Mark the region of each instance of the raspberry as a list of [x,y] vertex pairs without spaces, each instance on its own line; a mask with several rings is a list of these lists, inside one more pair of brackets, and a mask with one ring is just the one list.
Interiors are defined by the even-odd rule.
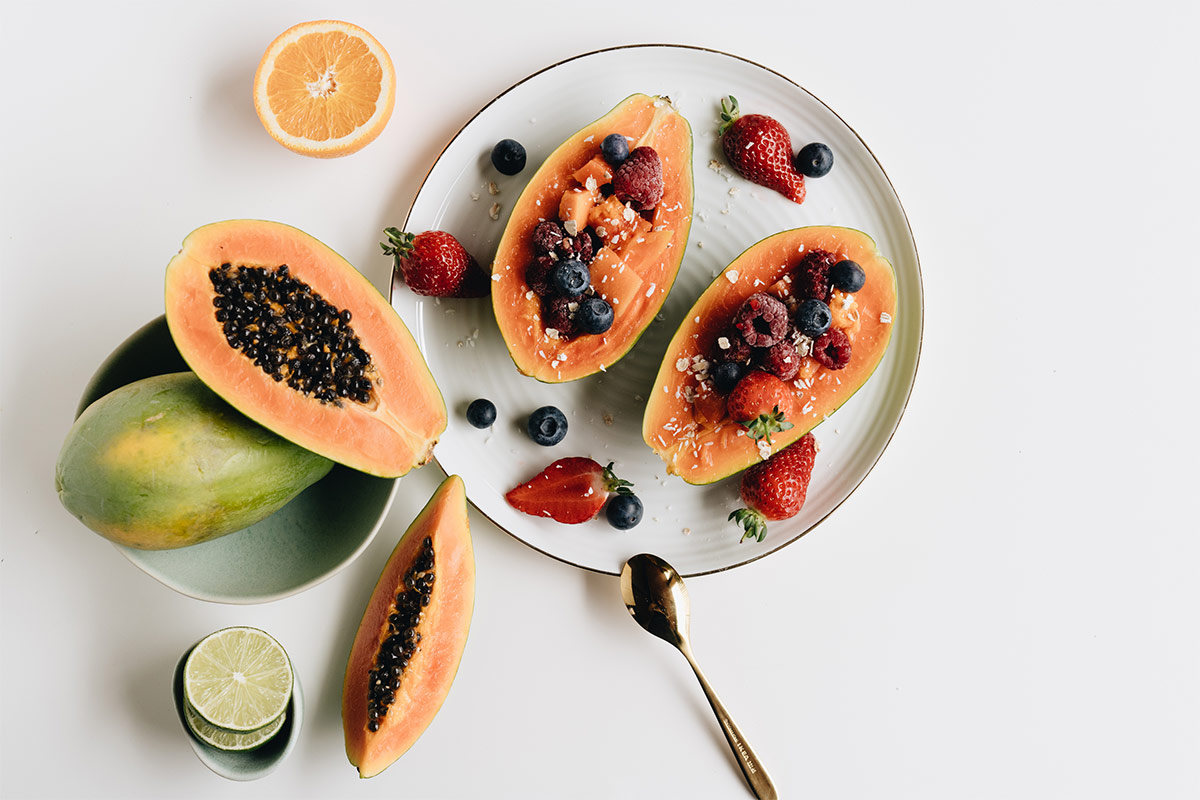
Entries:
[[789,325],[787,307],[778,299],[761,291],[748,297],[734,317],[734,325],[746,343],[753,347],[769,347],[785,336]]
[[837,256],[821,249],[815,249],[809,251],[804,255],[796,269],[793,278],[796,296],[800,299],[813,298],[828,303],[830,296],[830,287],[829,270],[838,260]]
[[549,220],[544,220],[535,227],[532,236],[532,245],[535,253],[539,254],[553,252],[563,239],[565,234],[559,223]]
[[525,283],[538,295],[543,297],[553,293],[553,288],[550,282],[550,274],[558,262],[552,254],[544,253],[537,256],[527,265],[525,275]]
[[567,298],[558,296],[543,298],[543,324],[546,329],[552,328],[558,331],[559,337],[565,339],[570,339],[577,333],[575,320],[568,306],[577,302],[577,298]]
[[586,264],[590,263],[594,256],[594,251],[592,239],[586,232],[581,232],[577,237],[564,236],[556,248],[556,252],[564,259],[574,258]]
[[740,331],[733,327],[721,335],[731,346],[721,350],[719,343],[716,349],[716,356],[714,360],[720,362],[731,361],[735,363],[750,363],[750,356],[754,355],[754,349],[747,344]]
[[797,374],[800,364],[800,357],[797,349],[790,339],[784,338],[768,348],[759,349],[756,353],[756,362],[764,371],[768,372],[785,381],[791,380]]
[[849,338],[841,329],[831,328],[814,341],[812,355],[818,362],[829,369],[840,370],[847,366],[851,357],[851,344]]
[[643,146],[635,148],[616,171],[612,182],[615,194],[623,202],[628,202],[635,211],[645,211],[653,209],[662,198],[664,190],[661,159],[653,148]]

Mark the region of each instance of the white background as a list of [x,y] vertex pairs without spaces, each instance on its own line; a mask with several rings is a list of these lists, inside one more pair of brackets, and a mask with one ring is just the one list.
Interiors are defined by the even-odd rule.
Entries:
[[[684,659],[629,620],[613,578],[577,571],[539,555],[473,516],[479,588],[471,635],[457,681],[438,718],[414,748],[380,777],[360,782],[344,757],[339,708],[344,661],[363,605],[393,543],[441,478],[435,465],[403,478],[393,511],[370,549],[335,578],[285,601],[246,607],[207,604],[176,594],[141,573],[57,505],[52,465],[87,377],[116,343],[162,310],[162,269],[184,234],[206,221],[236,217],[281,219],[316,234],[385,287],[390,267],[375,245],[381,226],[401,221],[433,157],[479,106],[528,73],[577,52],[629,42],[680,42],[728,50],[785,73],[833,107],[873,148],[905,202],[922,259],[927,313],[922,361],[907,413],[890,447],[860,490],[814,533],[760,563],[690,582],[696,655],[787,798],[1193,798],[1200,794],[1200,527],[1196,520],[1197,256],[1197,5],[1180,3],[728,3],[648,4],[247,3],[5,3],[0,22],[5,77],[0,131],[3,496],[0,562],[0,793],[5,797],[317,797],[498,798],[749,797]],[[169,694],[170,672],[182,650],[203,634],[231,623],[262,626],[284,642],[304,680],[309,710],[299,746],[279,771],[256,784],[232,784],[205,770],[184,741]],[[253,72],[268,41],[293,22],[331,16],[361,23],[388,47],[399,72],[399,105],[382,138],[352,157],[324,162],[289,154],[262,131],[249,100]]]

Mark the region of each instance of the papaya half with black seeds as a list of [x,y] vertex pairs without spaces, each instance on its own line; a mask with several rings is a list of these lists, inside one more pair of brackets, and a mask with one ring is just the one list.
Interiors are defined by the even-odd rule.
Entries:
[[363,778],[375,776],[404,754],[430,725],[448,695],[464,651],[474,606],[475,570],[464,486],[458,475],[446,478],[401,538],[386,563],[362,617],[347,664],[343,688],[342,715],[347,756]]
[[380,477],[397,477],[426,462],[447,422],[444,400],[413,337],[396,312],[368,280],[336,252],[304,232],[281,223],[256,220],[233,220],[206,225],[190,233],[166,270],[166,317],[172,338],[188,365],[206,385],[245,415],[292,442],[342,464]]

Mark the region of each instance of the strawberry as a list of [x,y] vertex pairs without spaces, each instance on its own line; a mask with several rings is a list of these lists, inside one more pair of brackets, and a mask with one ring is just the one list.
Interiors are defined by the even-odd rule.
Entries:
[[788,430],[794,426],[786,420],[786,415],[794,409],[794,396],[784,381],[774,375],[758,369],[751,369],[739,380],[727,399],[727,406],[729,417],[747,430],[750,437],[756,440],[765,439],[769,444],[771,433]]
[[482,297],[490,292],[490,280],[467,250],[450,234],[442,231],[429,231],[415,235],[390,227],[384,231],[389,241],[379,243],[385,255],[393,255],[396,268],[402,273],[407,284],[417,294],[439,297]]
[[518,510],[534,516],[547,517],[566,524],[582,523],[594,518],[600,511],[611,494],[631,495],[631,484],[616,477],[612,470],[612,462],[606,467],[587,457],[570,457],[555,461],[530,481],[514,488],[504,495],[509,504]]
[[805,501],[818,447],[812,434],[808,433],[796,442],[772,456],[767,461],[751,466],[742,476],[741,497],[748,507],[736,510],[729,515],[730,520],[735,521],[745,529],[741,542],[752,537],[760,542],[764,539],[768,520],[788,519],[800,511]]
[[735,98],[729,95],[728,102],[722,100],[721,125],[719,129],[724,153],[731,166],[740,174],[752,182],[779,192],[798,204],[804,202],[806,190],[804,176],[795,171],[790,137],[785,128],[775,119],[761,114],[741,115]]

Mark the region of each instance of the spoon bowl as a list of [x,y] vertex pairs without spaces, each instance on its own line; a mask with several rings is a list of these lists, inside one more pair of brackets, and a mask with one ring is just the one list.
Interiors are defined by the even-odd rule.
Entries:
[[631,615],[647,631],[677,647],[688,642],[690,625],[690,599],[682,578],[667,562],[652,554],[639,554],[628,560],[620,575],[622,597]]
[[185,663],[194,646],[184,653],[175,668],[172,689],[178,717],[188,741],[199,760],[214,773],[229,780],[242,781],[252,781],[265,777],[275,770],[292,751],[298,739],[304,716],[304,701],[299,678],[293,666],[293,686],[291,698],[285,712],[287,716],[278,732],[262,745],[251,750],[239,751],[226,751],[215,748],[199,739],[192,732],[185,719],[183,678]]
[[750,788],[760,800],[776,800],[777,792],[768,774],[715,693],[697,664],[692,653],[689,636],[690,620],[690,600],[682,578],[672,566],[662,559],[651,554],[642,553],[631,557],[623,566],[620,576],[622,598],[631,615],[647,631],[679,649],[693,669]]

